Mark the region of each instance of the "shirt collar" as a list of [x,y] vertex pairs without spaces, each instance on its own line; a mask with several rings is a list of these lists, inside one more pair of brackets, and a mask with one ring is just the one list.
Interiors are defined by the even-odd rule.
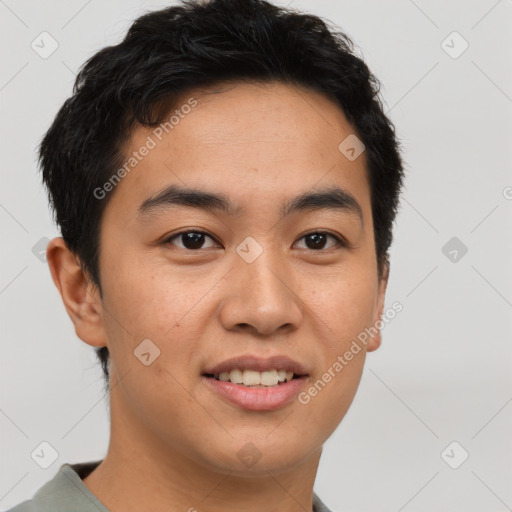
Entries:
[[[82,479],[91,473],[103,460],[96,460],[98,461],[85,462],[73,464],[66,463],[61,465],[58,472],[54,478],[43,486],[36,494],[33,499],[47,501],[50,495],[59,501],[59,505],[69,505],[70,508],[86,512],[110,512],[86,486]],[[313,495],[313,512],[332,512],[320,499],[314,492]]]

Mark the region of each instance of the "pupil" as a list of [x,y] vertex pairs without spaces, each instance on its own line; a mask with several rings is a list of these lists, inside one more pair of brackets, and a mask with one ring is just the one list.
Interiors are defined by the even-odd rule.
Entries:
[[310,235],[309,235],[305,238],[313,241],[313,243],[311,247],[310,244],[307,244],[309,248],[315,249],[320,248],[322,248],[325,244],[326,239],[326,235],[324,234],[315,233]]
[[194,249],[201,248],[204,242],[204,234],[196,232],[190,232],[182,235],[182,240],[185,247],[189,249]]

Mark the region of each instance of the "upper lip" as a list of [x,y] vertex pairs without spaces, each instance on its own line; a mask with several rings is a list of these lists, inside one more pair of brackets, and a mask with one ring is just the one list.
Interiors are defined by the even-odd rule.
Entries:
[[241,370],[248,369],[262,372],[273,369],[290,371],[299,376],[308,374],[305,367],[300,363],[284,355],[277,355],[265,358],[247,354],[237,356],[226,360],[214,366],[211,366],[204,370],[204,374],[208,374],[217,375],[223,372],[228,372],[237,368]]

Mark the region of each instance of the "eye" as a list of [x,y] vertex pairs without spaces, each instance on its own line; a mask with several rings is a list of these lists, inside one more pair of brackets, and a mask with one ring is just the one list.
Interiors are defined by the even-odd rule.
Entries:
[[330,247],[327,247],[328,249],[337,246],[344,247],[347,245],[346,242],[339,237],[327,232],[316,231],[307,234],[303,236],[300,240],[306,240],[310,242],[306,242],[307,249],[311,249],[317,251],[325,248],[327,241],[329,237],[335,241],[335,244]]
[[177,246],[184,249],[193,250],[197,250],[197,249],[213,247],[212,245],[207,247],[203,247],[206,238],[213,240],[213,238],[204,232],[195,230],[185,231],[176,234],[166,239],[163,243],[165,244],[169,243],[174,245],[173,242],[176,239],[180,241],[183,244]]
[[[195,251],[208,248],[215,247],[215,245],[204,246],[206,239],[209,239],[215,243],[215,240],[205,232],[196,230],[190,230],[177,233],[168,238],[163,241],[164,244],[176,245],[182,249]],[[324,249],[329,249],[337,246],[346,248],[347,244],[342,238],[328,232],[317,231],[306,234],[298,240],[306,240],[306,249],[317,251]],[[335,242],[327,247],[329,238]],[[174,242],[176,240],[182,243],[181,245]]]

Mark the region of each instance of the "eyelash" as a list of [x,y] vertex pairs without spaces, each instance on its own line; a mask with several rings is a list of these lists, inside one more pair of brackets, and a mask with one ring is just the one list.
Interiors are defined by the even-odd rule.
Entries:
[[[327,235],[335,239],[338,247],[336,248],[344,248],[349,246],[346,240],[339,236],[327,231],[316,231],[314,230],[303,235],[299,240],[301,240],[310,235],[317,234],[322,234]],[[172,240],[179,237],[184,234],[190,233],[203,234],[216,241],[217,240],[205,231],[193,229],[195,230],[187,230],[176,233],[169,237],[163,240],[163,245],[171,244]],[[325,252],[330,249],[334,249],[337,247],[332,247],[327,249],[308,249],[314,252]],[[198,252],[202,249],[190,249],[179,247],[179,248],[184,250],[194,252]]]

